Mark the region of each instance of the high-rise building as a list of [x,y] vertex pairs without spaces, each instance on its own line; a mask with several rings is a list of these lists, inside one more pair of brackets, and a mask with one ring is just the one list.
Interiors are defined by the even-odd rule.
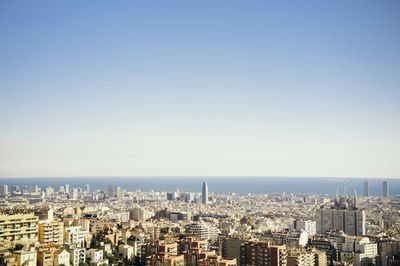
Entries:
[[2,185],[0,188],[0,195],[6,195],[8,192],[8,185]]
[[109,184],[108,187],[108,197],[110,198],[114,197],[114,185],[113,184]]
[[78,198],[78,189],[77,188],[73,188],[72,191],[72,198],[73,200],[77,200]]
[[335,202],[335,206],[331,208],[326,208],[322,207],[318,209],[316,215],[317,229],[317,233],[322,234],[329,230],[333,229],[337,229],[341,230],[348,235],[360,236],[365,234],[365,227],[366,221],[365,214],[364,210],[359,210],[358,207],[356,192],[355,197],[352,204],[342,198],[339,203],[337,199]]
[[65,184],[65,193],[68,194],[69,194],[69,184]]
[[35,193],[39,192],[39,189],[37,185],[31,185],[30,187],[30,191],[31,193]]
[[369,197],[369,184],[367,180],[365,180],[364,183],[364,197]]
[[49,197],[53,195],[54,193],[54,189],[52,187],[48,187],[45,189],[45,193],[46,197]]
[[204,204],[208,204],[208,186],[207,182],[203,182],[202,191],[202,203]]
[[388,182],[387,181],[383,181],[383,197],[388,198],[386,197],[390,197],[389,196]]
[[115,189],[115,194],[114,192],[115,196],[115,197],[120,198],[122,195],[121,191],[121,187],[120,186],[116,186]]
[[345,198],[347,195],[347,182],[348,181],[344,180],[343,187],[343,194]]
[[354,197],[353,204],[353,208],[357,210],[358,208],[358,202],[357,193],[355,189],[354,192]]
[[90,192],[90,188],[89,184],[86,184],[85,189],[85,194],[89,193]]

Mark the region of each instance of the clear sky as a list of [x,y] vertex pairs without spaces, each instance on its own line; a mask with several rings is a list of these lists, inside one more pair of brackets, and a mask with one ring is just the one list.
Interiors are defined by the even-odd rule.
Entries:
[[400,1],[346,1],[244,1],[227,0],[197,1],[81,1],[26,1],[0,0],[0,177],[61,176],[153,176],[157,175],[226,176],[315,176],[338,177],[400,177]]

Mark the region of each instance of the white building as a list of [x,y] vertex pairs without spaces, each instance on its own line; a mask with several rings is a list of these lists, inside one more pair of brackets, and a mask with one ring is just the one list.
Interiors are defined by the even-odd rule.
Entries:
[[75,266],[78,266],[80,262],[85,262],[86,258],[86,252],[85,248],[80,248],[73,245],[71,245],[68,249],[68,250],[70,254],[70,263]]
[[128,259],[128,260],[133,258],[135,255],[135,251],[136,251],[134,247],[126,244],[120,244],[118,248],[119,253],[121,254],[123,258]]
[[14,253],[17,257],[17,259],[18,265],[31,266],[36,266],[37,264],[37,252],[36,250],[30,251],[25,251],[21,250],[19,251],[15,251]]
[[314,235],[317,233],[316,226],[316,221],[309,220],[305,221],[301,220],[299,220],[295,222],[295,229],[297,230],[306,232],[309,235]]
[[88,259],[91,263],[93,263],[98,262],[103,260],[103,250],[97,249],[88,249],[86,255]]
[[70,253],[68,251],[61,249],[62,250],[57,250],[54,254],[54,265],[69,265],[70,263]]
[[341,256],[342,260],[351,257],[353,262],[354,266],[361,266],[374,265],[376,258],[378,254],[377,249],[377,244],[370,242],[369,238],[365,237],[358,237],[346,236],[343,241],[342,246],[342,251]]
[[152,213],[144,209],[140,208],[135,208],[129,211],[129,219],[137,221],[145,221],[151,218]]
[[189,231],[191,231],[195,236],[201,240],[209,239],[209,227],[207,224],[201,223],[191,223],[189,227]]
[[88,232],[83,230],[81,226],[72,226],[68,227],[65,227],[64,238],[64,242],[70,244],[74,244],[78,246],[79,247],[84,247],[84,243],[86,242]]

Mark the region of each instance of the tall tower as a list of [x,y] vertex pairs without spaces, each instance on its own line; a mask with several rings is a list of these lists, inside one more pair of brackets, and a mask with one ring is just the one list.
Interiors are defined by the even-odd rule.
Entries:
[[353,205],[354,203],[354,208],[355,210],[358,209],[358,204],[357,193],[355,189],[354,191],[354,200]]
[[202,191],[202,203],[204,204],[208,204],[208,187],[207,182],[203,182]]
[[383,181],[383,197],[387,198],[389,196],[388,183],[387,181]]
[[347,182],[348,181],[344,180],[343,187],[343,194],[345,198],[347,195]]
[[108,187],[108,196],[109,198],[113,198],[114,196],[114,186],[113,184],[109,184]]
[[364,197],[369,197],[369,184],[367,180],[365,180],[364,183]]

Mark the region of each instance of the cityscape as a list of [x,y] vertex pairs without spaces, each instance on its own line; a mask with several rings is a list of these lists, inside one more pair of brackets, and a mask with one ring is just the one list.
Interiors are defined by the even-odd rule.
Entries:
[[260,194],[214,193],[206,181],[194,192],[168,191],[163,192],[147,191],[128,191],[122,187],[110,183],[105,190],[91,190],[89,183],[82,187],[71,187],[68,183],[57,188],[34,185],[0,185],[1,208],[0,229],[1,265],[238,265],[397,265],[400,261],[400,195],[390,196],[388,181],[382,181],[382,196],[370,196],[368,180],[363,181],[363,194],[348,193],[348,181],[344,180],[342,189],[334,194],[290,194],[282,193]]
[[0,266],[400,266],[400,0],[25,0],[0,0]]

